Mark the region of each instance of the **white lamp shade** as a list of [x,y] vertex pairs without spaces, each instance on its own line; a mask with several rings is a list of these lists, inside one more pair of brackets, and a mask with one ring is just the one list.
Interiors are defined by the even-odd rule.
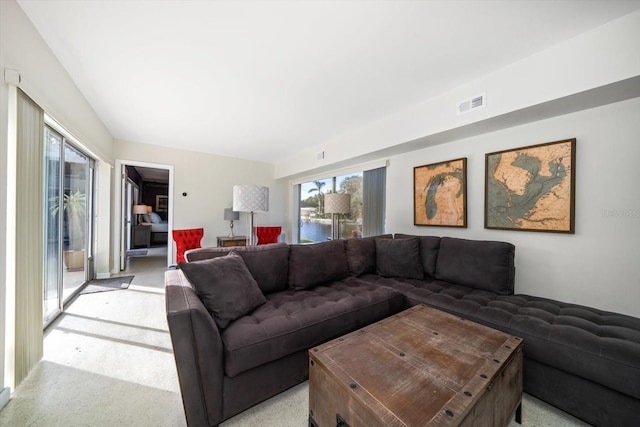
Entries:
[[233,188],[233,211],[246,212],[264,212],[268,211],[269,203],[269,188],[267,187],[252,185],[235,185]]
[[351,201],[350,194],[338,193],[329,193],[324,196],[324,213],[332,213],[343,214],[350,213],[351,209],[350,205]]
[[235,211],[231,208],[225,208],[224,211],[224,220],[239,220],[239,212]]
[[145,205],[134,205],[133,208],[133,214],[147,214],[147,206]]

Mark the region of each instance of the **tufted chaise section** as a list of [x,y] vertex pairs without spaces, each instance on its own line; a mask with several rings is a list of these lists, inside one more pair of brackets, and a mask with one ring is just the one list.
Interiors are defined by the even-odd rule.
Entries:
[[[546,400],[551,394],[559,407],[575,413],[575,408],[558,404],[557,397],[566,394],[566,405],[581,405],[581,395],[585,402],[594,401],[593,396],[587,398],[589,387],[593,387],[596,400],[604,407],[598,408],[593,403],[581,409],[582,413],[592,411],[590,421],[598,425],[624,425],[633,419],[640,420],[638,401],[640,397],[640,319],[587,307],[526,295],[499,295],[491,292],[475,290],[435,281],[407,291],[405,296],[409,305],[426,304],[523,338],[525,359],[525,390]],[[576,384],[581,394],[567,395],[567,389],[553,389],[555,383],[546,381],[554,377],[547,372],[552,369],[559,375],[582,379]],[[604,410],[610,405],[605,398],[617,401],[617,406],[626,407],[626,414],[618,410],[616,423]],[[539,372],[544,372],[545,383],[541,381]],[[628,405],[619,405],[624,400],[628,401]],[[605,386],[596,388],[594,384]]]
[[411,304],[424,303],[524,338],[526,356],[604,385],[618,389],[640,400],[640,319],[613,313],[604,312],[589,307],[579,306],[527,295],[516,295],[504,296],[474,291],[461,295],[453,286],[437,292],[415,289],[407,292],[406,296]]

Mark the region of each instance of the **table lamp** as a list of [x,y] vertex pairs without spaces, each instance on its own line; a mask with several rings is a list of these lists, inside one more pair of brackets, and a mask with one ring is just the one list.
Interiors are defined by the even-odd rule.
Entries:
[[234,211],[233,208],[225,208],[224,211],[224,220],[226,220],[230,221],[230,233],[228,237],[232,238],[234,237],[233,228],[234,224],[233,221],[235,220],[239,220],[239,213],[238,211]]
[[147,214],[147,206],[142,204],[143,205],[134,205],[133,208],[133,214],[137,215],[137,225],[141,225],[141,221],[140,219],[142,214]]

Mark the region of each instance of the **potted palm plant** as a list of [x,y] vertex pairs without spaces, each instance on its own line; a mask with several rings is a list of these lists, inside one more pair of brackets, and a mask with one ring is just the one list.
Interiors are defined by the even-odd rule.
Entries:
[[[64,193],[63,198],[62,207],[64,214],[63,226],[64,234],[64,249],[63,256],[67,271],[80,271],[84,269],[85,251],[85,226],[86,204],[86,194],[77,189],[75,192]],[[52,216],[56,216],[60,208],[60,203],[58,203],[58,195],[50,199],[52,203],[50,208]]]

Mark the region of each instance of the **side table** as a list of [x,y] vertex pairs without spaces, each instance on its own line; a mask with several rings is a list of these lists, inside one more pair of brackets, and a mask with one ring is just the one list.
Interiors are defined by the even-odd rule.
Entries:
[[145,247],[149,248],[151,243],[151,226],[139,225],[133,227],[133,241],[132,247]]
[[220,247],[244,246],[246,246],[246,236],[235,236],[231,237],[225,236],[217,236],[217,246]]

